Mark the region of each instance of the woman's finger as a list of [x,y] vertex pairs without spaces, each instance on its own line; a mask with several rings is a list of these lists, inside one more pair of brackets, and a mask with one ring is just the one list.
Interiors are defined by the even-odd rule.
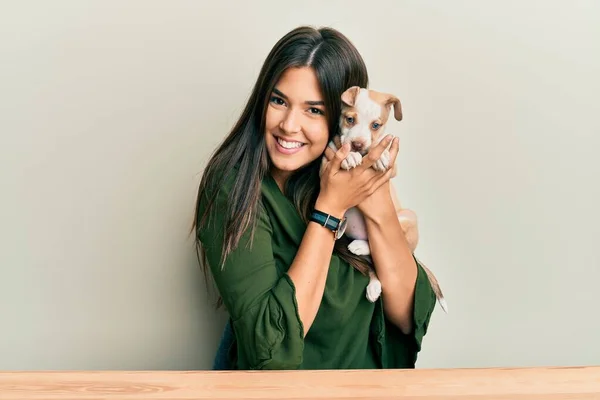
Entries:
[[391,146],[390,149],[390,160],[389,169],[392,171],[391,178],[394,178],[397,174],[397,168],[395,164],[399,153],[399,138],[396,137],[393,141]]
[[331,147],[327,146],[324,153],[325,156],[328,161],[332,161],[332,160],[335,156],[335,152]]
[[377,145],[371,148],[368,153],[365,157],[363,157],[361,165],[358,168],[365,170],[372,167],[372,166],[381,156],[383,152],[388,146],[393,138],[393,135],[387,135],[384,139],[380,141]]
[[346,142],[339,150],[335,152],[333,159],[329,162],[328,166],[330,175],[333,175],[337,173],[341,167],[342,162],[347,156],[350,149],[350,144]]
[[389,167],[385,172],[381,173],[374,173],[374,178],[373,188],[377,189],[395,176],[396,172],[394,166],[399,150],[399,138],[394,138],[391,145],[389,150],[390,154]]
[[395,137],[392,142],[392,144],[389,151],[390,155],[390,161],[389,165],[391,169],[394,164],[395,164],[397,156],[399,152],[399,138]]
[[387,182],[393,177],[394,173],[393,168],[389,168],[384,174],[376,178],[376,180],[374,184],[374,188],[377,189]]

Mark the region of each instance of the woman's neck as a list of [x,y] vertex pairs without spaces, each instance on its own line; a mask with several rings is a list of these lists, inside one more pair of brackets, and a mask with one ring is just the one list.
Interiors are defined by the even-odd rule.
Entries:
[[290,173],[286,171],[281,171],[274,168],[272,168],[270,172],[274,180],[278,186],[281,192],[284,193],[284,188],[287,181],[290,175]]

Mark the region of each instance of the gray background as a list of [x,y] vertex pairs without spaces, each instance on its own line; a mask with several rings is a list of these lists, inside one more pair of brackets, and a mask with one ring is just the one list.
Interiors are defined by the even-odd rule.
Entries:
[[600,364],[598,301],[600,219],[598,94],[600,90],[600,3],[593,1],[328,1],[283,2],[279,1],[54,1],[0,1],[0,244],[0,369],[209,369],[226,315],[212,309],[188,235],[199,176],[207,157],[236,119],[267,52],[279,37],[298,24],[332,25],[348,35],[365,57],[374,89],[395,93],[402,100],[405,120],[391,123],[390,130],[401,137],[400,174],[394,181],[402,202],[419,214],[422,237],[417,253],[435,271],[446,293],[451,313],[436,311],[419,360],[419,367],[468,367]]

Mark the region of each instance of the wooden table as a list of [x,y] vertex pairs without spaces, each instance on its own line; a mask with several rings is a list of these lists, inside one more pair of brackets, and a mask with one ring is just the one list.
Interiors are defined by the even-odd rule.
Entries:
[[508,400],[600,399],[600,367],[588,367],[461,369],[376,370],[362,371],[266,371],[244,372],[189,371],[57,372],[0,372],[0,399],[22,400],[41,399],[94,399],[126,399],[130,400],[151,399],[286,399],[304,400],[313,399],[365,399],[474,400],[485,399]]

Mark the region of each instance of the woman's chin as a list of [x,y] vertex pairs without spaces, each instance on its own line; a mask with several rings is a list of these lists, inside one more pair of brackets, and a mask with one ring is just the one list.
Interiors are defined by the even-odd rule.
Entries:
[[277,158],[273,158],[272,161],[273,167],[277,169],[278,171],[291,173],[296,171],[304,166],[304,164],[298,161],[290,160],[278,160]]
[[292,173],[305,167],[311,163],[314,159],[319,157],[318,153],[314,157],[310,157],[310,147],[306,146],[299,151],[293,154],[284,154],[280,152],[276,144],[275,148],[269,148],[269,157],[274,168],[281,172],[288,173]]

